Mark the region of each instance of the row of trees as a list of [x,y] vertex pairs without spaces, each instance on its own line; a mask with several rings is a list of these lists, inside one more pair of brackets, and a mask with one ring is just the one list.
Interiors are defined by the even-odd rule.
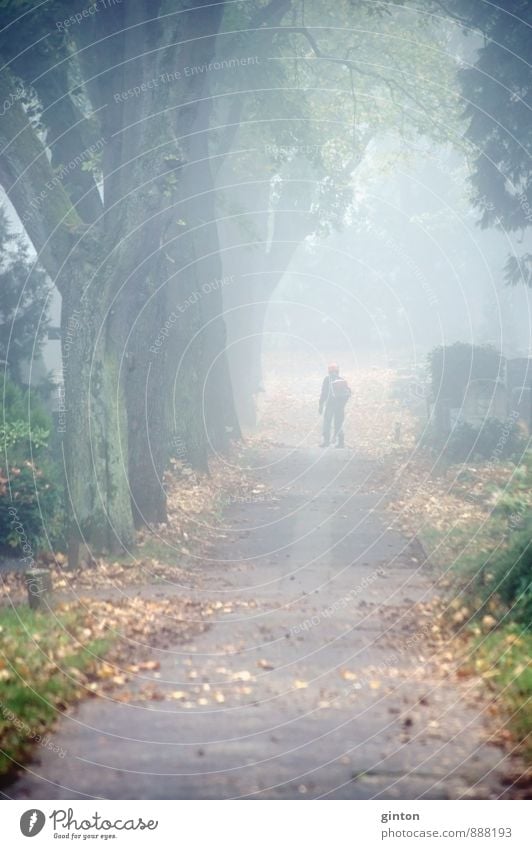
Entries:
[[299,244],[325,234],[356,213],[352,179],[379,139],[388,139],[395,149],[407,148],[410,136],[422,134],[440,143],[459,140],[461,110],[454,83],[454,65],[442,40],[453,37],[440,18],[435,26],[425,3],[418,9],[358,0],[342,0],[334,5],[302,0],[250,0],[244,3],[131,0],[97,5],[90,14],[83,2],[4,0],[0,5],[0,105],[0,181],[38,254],[38,260],[61,294],[66,423],[62,447],[70,508],[70,539],[110,550],[132,544],[135,525],[165,520],[167,510],[162,478],[172,452],[205,469],[211,451],[223,451],[240,432],[239,422],[253,422],[253,396],[261,382],[260,357],[262,324],[269,299]]

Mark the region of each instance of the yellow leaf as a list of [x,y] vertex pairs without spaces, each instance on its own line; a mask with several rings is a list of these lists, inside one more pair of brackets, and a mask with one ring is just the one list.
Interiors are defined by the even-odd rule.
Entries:
[[251,680],[251,676],[252,677],[250,672],[246,670],[235,673],[233,676],[233,680],[240,681],[247,681]]
[[115,671],[114,668],[107,664],[103,664],[98,671],[98,676],[101,678],[111,678],[114,674]]
[[351,681],[356,680],[358,676],[353,672],[349,670],[346,669],[341,671],[341,676],[344,680]]

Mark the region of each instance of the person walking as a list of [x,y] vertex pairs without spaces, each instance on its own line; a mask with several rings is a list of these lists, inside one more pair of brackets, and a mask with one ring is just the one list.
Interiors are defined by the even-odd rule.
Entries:
[[334,433],[333,440],[339,448],[343,448],[345,443],[343,427],[345,415],[345,407],[352,394],[351,390],[346,380],[340,376],[339,364],[331,363],[328,368],[328,373],[323,382],[319,403],[319,415],[324,412],[323,431],[323,440],[320,447],[326,447],[330,446],[331,430],[334,422]]

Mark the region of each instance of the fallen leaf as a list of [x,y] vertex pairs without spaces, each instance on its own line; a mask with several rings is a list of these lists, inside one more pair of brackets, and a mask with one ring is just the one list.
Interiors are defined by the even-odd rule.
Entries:
[[353,672],[349,670],[346,669],[341,671],[341,677],[345,680],[349,681],[353,681],[357,679],[358,676]]
[[149,671],[156,670],[160,669],[160,662],[156,661],[146,661],[138,664],[139,669],[142,670]]
[[233,676],[233,680],[238,681],[247,681],[251,680],[252,677],[250,672],[246,670],[245,670],[237,672]]

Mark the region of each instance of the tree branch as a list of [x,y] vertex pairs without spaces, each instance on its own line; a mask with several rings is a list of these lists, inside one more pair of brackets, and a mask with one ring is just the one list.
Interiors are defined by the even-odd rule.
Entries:
[[[47,272],[61,291],[63,285],[58,280],[59,273],[71,250],[74,232],[83,225],[60,180],[54,172],[48,160],[45,148],[32,127],[19,101],[14,101],[4,114],[0,126],[0,181],[16,211]],[[10,94],[18,88],[8,68],[4,68],[0,75],[0,102],[10,102]]]
[[385,76],[374,70],[363,69],[353,60],[347,57],[343,58],[337,57],[324,53],[319,46],[316,40],[306,27],[281,27],[280,31],[294,33],[302,35],[308,42],[312,50],[316,57],[322,60],[341,65],[350,71],[354,70],[360,75],[369,77],[378,80],[389,88],[391,95],[395,88],[424,111],[427,115],[431,115],[430,111],[424,103],[416,98],[410,91],[398,82],[396,76],[392,81]]
[[[240,125],[240,120],[244,103],[243,97],[236,94],[229,110],[226,123],[227,127],[218,146],[216,159],[212,161],[212,174],[214,180],[232,146],[235,137]],[[251,19],[246,29],[261,29],[264,24],[273,24],[277,26],[291,6],[291,0],[271,0],[268,5],[257,10]],[[275,32],[275,28],[269,31],[271,41]]]
[[454,21],[458,23],[462,26],[470,30],[474,28],[470,21],[462,16],[457,12],[451,11],[442,0],[432,0],[432,2],[438,9],[442,10],[449,19]]

